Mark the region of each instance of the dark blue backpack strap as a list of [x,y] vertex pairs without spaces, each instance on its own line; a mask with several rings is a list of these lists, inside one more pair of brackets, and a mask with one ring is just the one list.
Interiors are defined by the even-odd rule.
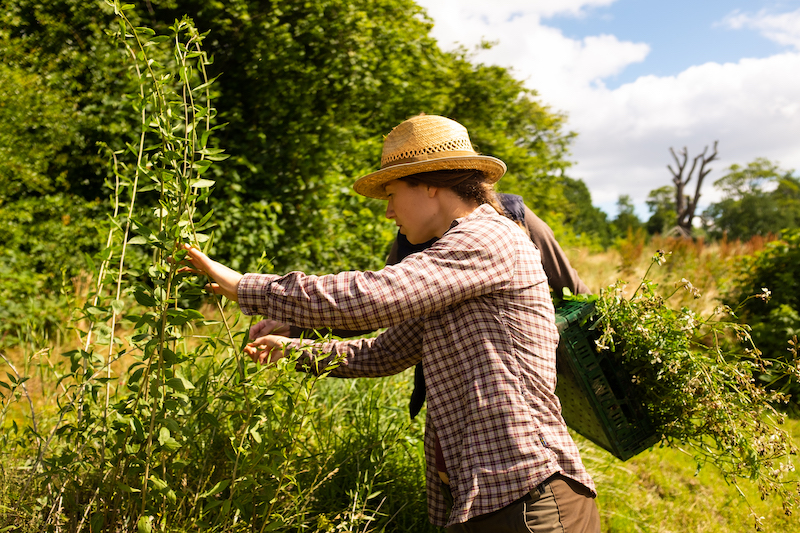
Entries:
[[517,195],[502,193],[496,193],[497,197],[505,211],[507,216],[516,222],[524,224],[525,222],[525,206],[523,198],[521,196]]

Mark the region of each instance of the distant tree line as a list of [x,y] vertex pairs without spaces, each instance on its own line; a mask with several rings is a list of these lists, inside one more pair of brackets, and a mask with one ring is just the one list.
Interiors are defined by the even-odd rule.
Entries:
[[[781,169],[776,163],[764,158],[758,158],[746,165],[732,164],[721,178],[714,181],[714,186],[723,193],[719,202],[712,202],[703,212],[686,216],[688,206],[697,207],[699,187],[692,199],[684,198],[685,202],[680,207],[675,200],[681,195],[676,184],[663,186],[650,191],[646,203],[651,216],[645,221],[641,221],[635,213],[633,203],[629,196],[621,195],[618,201],[618,214],[612,221],[618,234],[625,228],[644,231],[650,235],[674,233],[680,236],[702,235],[710,240],[725,238],[733,240],[748,240],[755,236],[777,236],[784,230],[800,228],[800,177],[794,176],[794,171]],[[682,220],[679,213],[685,213]]]

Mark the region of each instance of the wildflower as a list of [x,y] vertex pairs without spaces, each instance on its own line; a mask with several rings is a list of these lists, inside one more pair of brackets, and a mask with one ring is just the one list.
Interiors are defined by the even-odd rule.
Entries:
[[697,322],[695,318],[695,313],[689,310],[682,317],[686,324],[680,329],[683,331],[691,331],[697,327]]
[[701,292],[695,287],[693,285],[690,281],[685,278],[681,278],[681,280],[675,282],[675,288],[683,288],[692,294],[692,296],[696,299],[700,298]]
[[648,354],[653,356],[651,360],[651,364],[657,364],[662,362],[662,360],[659,354],[650,350]]
[[681,365],[679,361],[675,360],[671,360],[668,364],[668,365],[667,369],[669,373],[674,374],[678,374],[678,370],[680,369]]
[[764,287],[762,287],[762,293],[758,294],[756,297],[768,302],[771,297],[771,292],[768,288]]
[[733,316],[733,311],[730,306],[722,304],[720,305],[719,305],[715,308],[713,313],[714,315],[721,314],[729,315]]

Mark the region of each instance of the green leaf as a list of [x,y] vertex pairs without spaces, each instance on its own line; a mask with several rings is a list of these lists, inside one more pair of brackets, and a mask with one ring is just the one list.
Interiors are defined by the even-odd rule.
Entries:
[[151,296],[147,294],[141,289],[134,292],[134,296],[137,302],[141,305],[148,307],[152,307],[156,305],[156,300]]
[[213,209],[212,209],[207,213],[205,214],[197,224],[197,225],[201,227],[207,223],[209,221],[213,214]]
[[207,498],[215,495],[220,493],[226,489],[230,483],[230,479],[226,479],[219,482],[213,487],[209,490],[200,494],[198,498]]
[[151,475],[148,480],[150,481],[154,490],[161,492],[168,488],[168,483],[155,475]]
[[[213,186],[216,182],[214,180],[202,179],[198,179],[191,182],[191,187],[196,188],[205,188]],[[210,165],[210,163],[207,163],[206,167]]]
[[166,381],[167,385],[172,388],[179,391],[183,391],[190,390],[195,388],[193,384],[187,379],[183,376],[179,374],[175,374],[177,376]]
[[195,92],[200,91],[213,84],[219,76],[219,75],[215,77],[204,83],[193,88],[192,91]]
[[164,427],[162,427],[159,431],[158,442],[163,445],[164,441],[170,438],[171,438],[171,434],[168,428]]
[[143,245],[148,243],[148,239],[145,237],[141,235],[137,235],[128,240],[127,244],[130,245]]
[[114,300],[111,302],[111,306],[115,314],[118,315],[122,314],[123,311],[125,306],[124,302],[120,300]]
[[167,451],[170,452],[180,449],[181,445],[177,440],[172,437],[170,432],[168,428],[162,427],[159,431],[158,443]]
[[168,35],[158,35],[154,36],[149,39],[149,43],[162,43],[167,41],[171,41],[172,37]]
[[138,521],[137,524],[138,529],[138,533],[152,533],[152,526],[153,516],[141,516]]

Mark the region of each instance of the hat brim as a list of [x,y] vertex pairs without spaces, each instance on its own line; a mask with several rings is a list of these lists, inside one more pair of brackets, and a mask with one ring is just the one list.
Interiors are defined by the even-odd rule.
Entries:
[[505,173],[507,168],[504,162],[496,158],[489,156],[476,155],[474,156],[460,156],[439,158],[426,161],[420,161],[400,164],[387,167],[359,178],[353,185],[354,190],[359,194],[367,197],[384,200],[388,199],[384,187],[387,182],[419,173],[443,170],[479,170],[483,172],[488,183],[496,183]]

